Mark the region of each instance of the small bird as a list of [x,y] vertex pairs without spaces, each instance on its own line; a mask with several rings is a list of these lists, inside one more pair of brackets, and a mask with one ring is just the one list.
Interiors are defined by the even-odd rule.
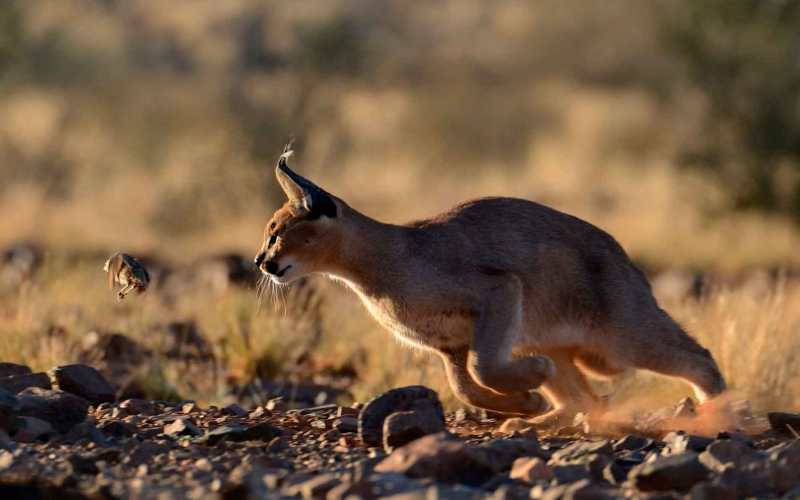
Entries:
[[120,253],[115,253],[106,261],[103,269],[108,275],[109,288],[113,290],[115,283],[120,284],[122,288],[117,295],[120,301],[124,299],[127,294],[135,290],[139,294],[144,292],[147,288],[150,282],[150,278],[148,273],[144,266],[136,259],[128,254]]

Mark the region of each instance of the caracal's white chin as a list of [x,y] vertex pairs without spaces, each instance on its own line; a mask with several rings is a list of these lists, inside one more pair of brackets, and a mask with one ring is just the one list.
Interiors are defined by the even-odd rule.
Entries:
[[279,275],[269,275],[272,282],[279,285],[284,285],[292,282],[302,277],[303,275],[302,271],[299,265],[294,263],[284,268],[285,270]]

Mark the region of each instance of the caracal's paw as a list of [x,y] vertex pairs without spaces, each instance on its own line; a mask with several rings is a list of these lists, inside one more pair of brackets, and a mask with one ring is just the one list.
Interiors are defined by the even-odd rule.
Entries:
[[563,408],[558,408],[539,416],[528,419],[529,424],[539,429],[555,429],[571,425],[573,424],[577,411],[573,409]]

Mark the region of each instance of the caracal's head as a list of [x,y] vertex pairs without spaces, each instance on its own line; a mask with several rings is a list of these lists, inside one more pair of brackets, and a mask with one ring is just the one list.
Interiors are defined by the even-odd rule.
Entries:
[[272,215],[264,230],[261,247],[255,258],[255,265],[276,284],[288,283],[311,273],[327,270],[325,265],[338,246],[339,236],[338,219],[341,214],[341,202],[307,179],[294,172],[288,167],[287,162],[292,153],[288,145],[278,161],[275,173],[278,182],[287,196],[288,201]]

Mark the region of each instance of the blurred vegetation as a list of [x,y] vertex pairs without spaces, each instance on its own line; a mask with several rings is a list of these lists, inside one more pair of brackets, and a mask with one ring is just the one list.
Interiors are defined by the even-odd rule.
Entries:
[[[269,175],[274,156],[289,135],[298,136],[300,170],[377,216],[408,220],[441,209],[467,195],[506,194],[534,198],[581,215],[609,229],[633,252],[648,260],[696,266],[715,261],[708,248],[722,248],[737,224],[777,227],[787,249],[798,237],[787,220],[800,215],[800,2],[783,0],[666,0],[593,2],[540,0],[414,2],[353,0],[308,3],[250,0],[171,2],[168,10],[157,0],[12,0],[0,3],[0,178],[0,211],[17,215],[0,226],[0,240],[35,238],[58,244],[131,247],[194,254],[226,246],[251,244],[240,236],[254,229],[282,196]],[[659,223],[680,218],[687,228],[674,238],[703,233],[694,250],[657,254],[630,218],[642,215],[640,203],[657,216],[642,225],[672,231]],[[398,202],[412,197],[427,200],[410,208]],[[781,250],[762,261],[778,263],[788,252]],[[770,216],[751,220],[753,209]]]
[[688,163],[713,168],[733,193],[737,206],[753,206],[767,210],[787,211],[800,218],[800,29],[800,2],[780,0],[744,0],[733,2],[721,0],[706,0],[698,2],[684,2],[664,19],[665,39],[685,64],[692,82],[707,96],[710,105],[702,140],[687,155]]

